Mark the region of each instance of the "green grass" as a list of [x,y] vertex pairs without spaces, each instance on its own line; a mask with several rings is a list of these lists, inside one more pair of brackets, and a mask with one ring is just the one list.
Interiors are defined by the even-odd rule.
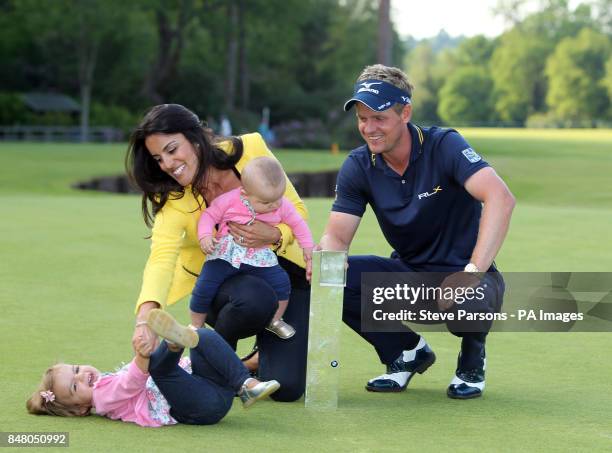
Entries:
[[[124,155],[127,148],[126,144],[88,144],[0,143],[0,154],[11,166],[6,166],[1,170],[0,193],[4,194],[23,193],[70,194],[75,192],[71,190],[72,184],[98,176],[118,175],[124,172]],[[282,150],[274,152],[282,162],[287,172],[306,172],[335,169],[339,168],[346,153],[336,155],[323,151],[293,150]]]
[[[96,417],[73,419],[29,416],[23,404],[46,366],[57,360],[90,363],[106,371],[131,358],[132,311],[148,249],[147,232],[139,217],[139,197],[74,191],[69,184],[89,177],[122,172],[123,146],[83,145],[0,144],[0,202],[4,210],[0,224],[0,290],[2,357],[0,372],[0,427],[2,431],[69,431],[72,451],[176,451],[192,449],[214,452],[263,451],[379,452],[384,451],[610,451],[612,444],[610,377],[612,370],[609,333],[493,333],[488,342],[487,390],[483,399],[463,402],[447,399],[444,392],[453,373],[459,341],[447,333],[426,334],[439,360],[425,375],[415,377],[406,393],[387,395],[366,393],[362,385],[382,370],[372,349],[344,326],[342,331],[339,410],[331,413],[310,412],[299,402],[287,404],[264,402],[245,412],[237,404],[220,424],[209,427],[178,426],[152,430]],[[505,271],[612,271],[612,217],[612,132],[558,131],[465,130],[468,140],[503,176],[519,199],[510,232],[497,262]],[[343,158],[323,153],[285,151],[278,153],[288,171],[336,167]],[[351,253],[387,254],[389,250],[370,212],[363,220]],[[314,236],[319,237],[327,217],[331,200],[311,199],[307,200]],[[178,318],[187,320],[186,305],[181,302],[170,309]],[[242,342],[239,349],[246,350],[251,342]]]
[[589,206],[600,208],[612,205],[612,190],[610,190],[610,171],[612,167],[612,130],[530,130],[508,129],[466,129],[461,131],[468,139],[473,148],[484,155],[495,167],[508,183],[520,203],[537,203],[561,206]]

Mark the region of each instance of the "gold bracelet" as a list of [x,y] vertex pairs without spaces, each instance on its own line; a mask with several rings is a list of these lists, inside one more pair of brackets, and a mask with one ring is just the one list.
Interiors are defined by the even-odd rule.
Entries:
[[138,327],[143,325],[147,325],[148,324],[147,321],[140,321],[136,322],[135,326]]

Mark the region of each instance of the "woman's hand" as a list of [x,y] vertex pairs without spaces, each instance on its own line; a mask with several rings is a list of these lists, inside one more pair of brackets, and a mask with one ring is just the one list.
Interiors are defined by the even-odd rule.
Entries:
[[150,357],[153,352],[154,348],[151,348],[141,337],[136,340],[136,354],[134,360],[137,367],[144,373],[148,373]]
[[262,222],[256,220],[250,225],[245,225],[234,222],[229,222],[229,232],[233,237],[236,243],[249,248],[260,248],[269,246],[277,242],[281,238],[281,233],[279,229]]
[[153,351],[158,345],[159,341],[157,335],[146,325],[140,325],[135,328],[132,339],[132,345],[135,352],[140,353],[138,349]]
[[135,340],[134,345],[136,353],[142,357],[149,358],[154,351],[154,347],[144,340],[143,336],[138,336]]
[[152,309],[161,307],[157,302],[144,302],[139,308],[135,327],[132,339],[132,344],[134,351],[138,353],[138,348],[146,347],[152,351],[157,347],[159,341],[157,336],[144,322],[147,318],[148,312]]

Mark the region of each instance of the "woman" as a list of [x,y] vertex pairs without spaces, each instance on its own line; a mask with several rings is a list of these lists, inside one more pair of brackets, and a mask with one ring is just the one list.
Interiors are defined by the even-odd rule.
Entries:
[[[197,115],[181,105],[166,104],[152,107],[131,136],[126,161],[126,168],[130,177],[143,192],[142,209],[145,224],[152,226],[151,252],[144,271],[142,287],[136,306],[137,322],[133,337],[134,344],[139,337],[154,344],[156,336],[143,322],[151,309],[172,304],[191,293],[205,258],[198,243],[196,228],[200,213],[218,196],[240,186],[240,172],[247,162],[256,157],[272,155],[259,133],[221,139],[202,125]],[[258,375],[262,380],[277,379],[282,388],[272,397],[279,401],[294,401],[302,396],[305,385],[306,354],[309,307],[309,288],[306,281],[302,253],[289,227],[281,224],[275,227],[256,221],[251,226],[230,223],[230,234],[244,246],[256,248],[270,246],[278,253],[280,263],[290,276],[292,288],[290,302],[283,318],[297,330],[290,340],[282,340],[265,330],[278,306],[275,291],[262,280],[252,276],[240,275],[227,280],[220,288],[205,319],[235,349],[238,339],[256,335],[259,349]],[[287,181],[286,197],[292,202],[301,216],[307,219],[307,211],[291,183]]]

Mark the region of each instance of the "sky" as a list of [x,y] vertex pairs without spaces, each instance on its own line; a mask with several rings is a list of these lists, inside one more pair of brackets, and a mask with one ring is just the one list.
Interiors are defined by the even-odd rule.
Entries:
[[[502,19],[493,15],[492,8],[499,2],[495,0],[422,0],[418,1],[412,0],[391,0],[391,18],[399,35],[404,38],[410,35],[418,39],[436,36],[441,29],[445,29],[447,33],[454,37],[459,35],[472,36],[483,34],[489,37],[497,36],[505,30],[506,25]],[[538,0],[528,1],[527,11],[537,11]],[[580,1],[570,1],[570,8],[574,8]]]

